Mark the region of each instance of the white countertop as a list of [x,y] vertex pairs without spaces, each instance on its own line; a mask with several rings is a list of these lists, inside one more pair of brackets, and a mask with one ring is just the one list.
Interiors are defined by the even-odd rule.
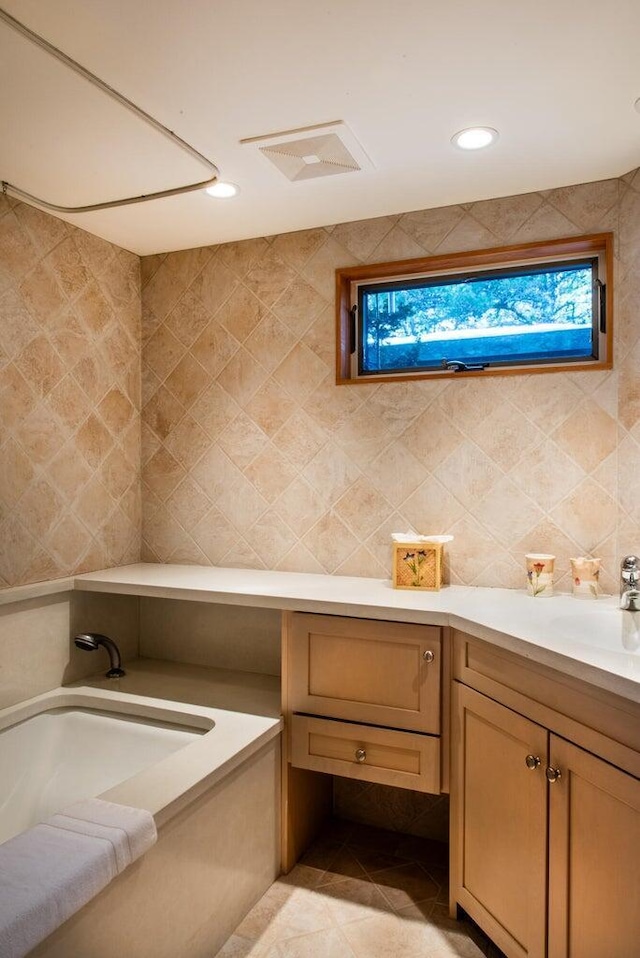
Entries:
[[448,625],[620,695],[640,703],[640,614],[619,611],[616,598],[606,596],[595,601],[560,594],[550,598],[531,598],[523,591],[452,586],[437,592],[394,590],[389,580],[298,573],[176,565],[138,564],[77,576],[74,587],[83,590],[342,615],[425,624]]

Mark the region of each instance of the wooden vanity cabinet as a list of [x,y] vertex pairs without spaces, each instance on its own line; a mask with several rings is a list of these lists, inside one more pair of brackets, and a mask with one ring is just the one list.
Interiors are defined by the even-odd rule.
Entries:
[[[544,772],[547,755],[547,733],[545,729],[477,692],[456,683],[453,692],[453,711],[452,812],[456,825],[452,832],[452,893],[456,901],[510,958],[546,958],[547,785]],[[539,768],[529,769],[525,759],[529,755],[539,762]]]
[[[640,733],[638,707],[557,674],[458,633],[454,635],[454,687],[452,695],[452,844],[451,911],[461,905],[510,958],[636,958],[640,953],[640,785],[637,749],[631,748]],[[521,669],[528,670],[539,701],[516,692]],[[572,718],[574,709],[586,719],[586,699],[593,694],[596,729]],[[484,688],[480,691],[461,683],[462,677]],[[630,725],[618,721],[628,717]]]
[[640,953],[640,781],[603,760],[555,736],[551,736],[550,766],[561,771],[562,778],[549,786],[549,958],[636,958]]
[[[283,697],[288,739],[287,748],[288,761],[284,769],[288,802],[285,812],[284,866],[288,869],[312,832],[311,823],[323,809],[310,807],[333,775],[437,794],[448,788],[448,763],[443,762],[442,742],[448,731],[448,721],[443,724],[443,711],[449,713],[447,693],[443,710],[443,680],[442,629],[435,627],[308,613],[285,613],[283,620]],[[300,817],[301,808],[309,810],[305,820]]]
[[440,792],[440,738],[410,732],[293,714],[291,721],[291,762],[294,766],[371,782],[433,793]]
[[321,715],[344,720],[439,735],[441,722],[440,707],[441,632],[440,628],[314,614],[292,613],[288,623],[289,708],[292,712]]

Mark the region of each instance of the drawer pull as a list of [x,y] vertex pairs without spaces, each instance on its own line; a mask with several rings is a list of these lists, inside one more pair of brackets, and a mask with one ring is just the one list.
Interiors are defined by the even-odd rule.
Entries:
[[555,768],[549,765],[544,772],[549,783],[554,783],[562,778],[562,774],[560,768]]
[[355,758],[358,763],[363,763],[366,759],[366,750],[363,748],[358,748],[355,752]]
[[427,650],[423,652],[423,660],[428,663],[434,662],[435,657],[435,653],[431,650]]
[[541,764],[541,760],[539,757],[532,754],[526,755],[525,761],[526,767],[530,770],[536,770]]

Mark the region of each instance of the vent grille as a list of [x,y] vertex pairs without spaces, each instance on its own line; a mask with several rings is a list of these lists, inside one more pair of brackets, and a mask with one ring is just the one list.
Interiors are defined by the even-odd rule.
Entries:
[[285,142],[276,146],[260,148],[260,152],[265,156],[286,176],[292,181],[297,181],[357,171],[362,169],[337,134],[327,134],[306,139]]
[[253,145],[284,175],[292,182],[296,182],[359,171],[372,166],[371,161],[346,125],[341,121],[332,123],[242,140],[242,145]]

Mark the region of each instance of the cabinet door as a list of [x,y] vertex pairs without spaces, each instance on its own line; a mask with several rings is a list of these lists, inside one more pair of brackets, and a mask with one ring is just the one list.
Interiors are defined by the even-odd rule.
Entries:
[[289,664],[289,707],[291,711],[339,718],[351,721],[436,734],[440,733],[440,696],[441,644],[439,628],[295,612],[290,619],[288,650]]
[[485,696],[454,682],[452,740],[451,837],[452,853],[451,902],[462,906],[510,958],[544,958],[546,949],[546,911],[547,783],[545,777],[548,735],[545,729]]
[[564,740],[551,736],[551,767],[560,771],[560,777],[549,785],[550,832],[549,889],[549,958],[637,958],[640,953],[640,781]]

